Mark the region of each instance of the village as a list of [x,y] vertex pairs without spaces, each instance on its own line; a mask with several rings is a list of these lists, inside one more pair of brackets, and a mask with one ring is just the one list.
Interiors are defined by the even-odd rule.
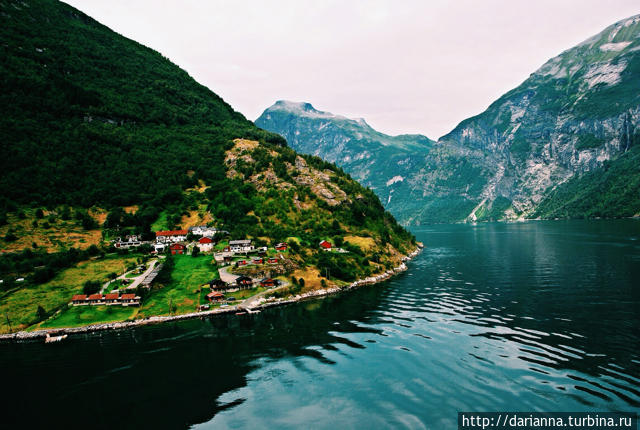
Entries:
[[[113,247],[117,249],[139,248],[147,244],[151,250],[151,259],[147,264],[127,272],[104,284],[99,293],[89,294],[77,294],[73,296],[70,305],[75,306],[115,306],[130,307],[141,306],[143,298],[135,293],[139,287],[150,290],[155,279],[162,269],[166,256],[211,255],[219,276],[199,286],[207,290],[206,303],[197,305],[197,311],[207,311],[213,306],[225,307],[235,303],[236,299],[230,293],[258,288],[262,293],[276,290],[290,283],[282,276],[271,276],[272,268],[288,261],[289,244],[284,242],[277,243],[271,247],[263,246],[256,247],[252,239],[222,239],[229,234],[210,226],[202,225],[179,230],[155,231],[155,241],[145,241],[136,235],[129,235],[112,240]],[[320,250],[327,252],[348,253],[344,249],[333,246],[327,239],[317,243]],[[258,268],[257,272],[266,276],[255,277],[234,273],[237,269],[251,266]]]

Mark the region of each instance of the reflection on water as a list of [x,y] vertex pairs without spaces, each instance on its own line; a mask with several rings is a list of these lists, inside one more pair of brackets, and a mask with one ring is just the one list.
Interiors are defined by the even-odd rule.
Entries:
[[247,427],[360,427],[455,428],[457,410],[634,410],[640,406],[640,313],[640,265],[640,223],[629,220],[615,221],[587,221],[439,226],[415,231],[428,248],[411,264],[411,270],[387,283],[335,297],[268,310],[256,315],[225,317],[70,338],[59,345],[25,344],[0,346],[0,362],[11,399],[0,406],[8,420],[27,424],[60,422],[78,427],[204,428]]

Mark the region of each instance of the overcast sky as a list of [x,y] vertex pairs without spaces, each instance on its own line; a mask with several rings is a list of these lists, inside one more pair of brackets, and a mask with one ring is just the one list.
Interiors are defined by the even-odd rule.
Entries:
[[139,0],[73,0],[68,2],[118,32],[158,51],[188,71],[196,80],[210,88],[248,118],[254,121],[263,110],[279,99],[310,102],[318,109],[353,117],[364,117],[374,128],[390,134],[419,133],[436,138],[448,132],[461,120],[481,112],[495,99],[520,83],[547,60],[621,19],[640,13],[639,0],[434,1],[370,0],[269,0],[265,1]]

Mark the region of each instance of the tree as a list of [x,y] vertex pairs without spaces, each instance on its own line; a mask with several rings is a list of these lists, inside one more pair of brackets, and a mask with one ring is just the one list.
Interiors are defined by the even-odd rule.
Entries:
[[194,246],[192,251],[192,255],[193,257],[197,257],[200,251],[199,247],[198,246]]
[[44,217],[44,213],[42,209],[40,208],[39,208],[35,211],[35,215],[37,219],[42,219]]
[[40,305],[38,305],[36,313],[36,318],[37,316],[38,321],[42,321],[46,319],[47,317],[47,313],[45,309]]
[[99,281],[86,281],[83,286],[83,293],[87,295],[89,295],[97,293],[100,291],[101,285]]

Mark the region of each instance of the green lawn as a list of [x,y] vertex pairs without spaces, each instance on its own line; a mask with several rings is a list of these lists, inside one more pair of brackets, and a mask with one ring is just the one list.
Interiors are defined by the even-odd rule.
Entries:
[[175,263],[169,284],[161,289],[153,291],[151,295],[145,300],[139,314],[140,317],[169,314],[169,303],[175,308],[172,314],[186,313],[195,311],[198,305],[206,303],[204,297],[208,291],[200,291],[200,287],[203,283],[219,277],[217,269],[210,256],[203,256],[193,257],[189,255],[177,255],[173,257]]
[[39,325],[39,328],[60,328],[75,327],[98,323],[103,323],[121,321],[134,318],[138,311],[137,307],[106,306],[72,306],[68,309],[57,316],[53,317]]
[[235,301],[240,301],[259,293],[260,293],[267,290],[266,288],[262,287],[257,287],[252,289],[240,290],[236,292],[233,292],[225,293],[225,297],[233,297],[237,300]]

